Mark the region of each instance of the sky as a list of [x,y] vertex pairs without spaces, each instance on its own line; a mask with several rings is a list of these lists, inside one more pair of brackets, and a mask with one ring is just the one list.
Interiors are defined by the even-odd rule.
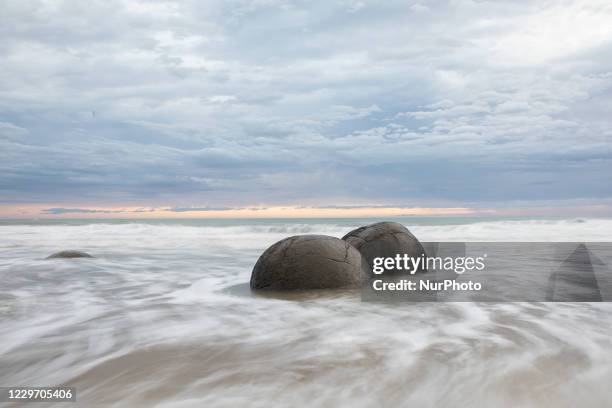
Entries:
[[607,0],[567,1],[295,1],[273,0],[233,1],[51,1],[3,0],[0,15],[0,217],[137,216],[207,216],[251,214],[387,214],[463,214],[541,211],[555,213],[612,214],[612,4]]

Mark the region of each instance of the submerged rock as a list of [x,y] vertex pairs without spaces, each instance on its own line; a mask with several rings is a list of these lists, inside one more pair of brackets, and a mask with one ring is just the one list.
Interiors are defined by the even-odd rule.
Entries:
[[[374,258],[381,257],[386,258],[406,255],[415,258],[427,255],[422,245],[414,235],[404,226],[395,222],[380,222],[358,228],[345,235],[342,239],[350,244],[358,250],[365,259],[371,272]],[[420,268],[419,271],[424,271],[424,268]]]
[[319,235],[303,235],[290,237],[282,240],[269,247],[259,258],[253,269],[250,282],[251,288],[256,289],[287,290],[308,289],[354,288],[360,287],[362,280],[366,275],[367,269],[359,252],[347,242],[334,237]]
[[46,259],[50,259],[65,258],[63,259],[72,258],[92,258],[94,257],[85,252],[73,250],[64,250],[66,251],[61,251],[53,254],[47,257]]

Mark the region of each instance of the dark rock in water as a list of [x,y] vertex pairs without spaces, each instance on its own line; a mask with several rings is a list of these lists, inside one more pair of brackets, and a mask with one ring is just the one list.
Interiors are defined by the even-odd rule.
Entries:
[[555,301],[572,302],[602,302],[602,292],[596,277],[591,257],[593,257],[585,244],[579,244],[571,254],[562,262],[557,271],[550,276],[548,289],[546,297],[547,302]]
[[[371,272],[373,266],[374,258],[381,257],[393,257],[406,255],[415,258],[427,255],[424,248],[415,236],[405,227],[399,223],[391,222],[379,222],[355,229],[347,234],[342,238],[358,250],[365,259]],[[393,274],[395,271],[385,271],[385,274]],[[423,267],[417,271],[425,271]]]
[[367,272],[367,267],[362,260],[360,253],[348,243],[337,238],[323,235],[304,235],[290,237],[282,240],[269,247],[259,258],[253,269],[250,284],[253,289],[287,290],[308,289],[359,288]]
[[89,254],[81,251],[71,250],[64,250],[66,251],[61,251],[53,254],[47,257],[46,259],[54,259],[61,258],[65,259],[70,258],[92,258],[94,257]]

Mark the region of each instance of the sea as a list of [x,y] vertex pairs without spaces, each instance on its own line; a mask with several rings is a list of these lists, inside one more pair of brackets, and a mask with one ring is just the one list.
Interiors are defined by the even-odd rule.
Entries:
[[[340,237],[355,228],[380,219],[197,219],[115,220],[96,219],[0,220],[0,387],[69,386],[77,390],[75,403],[45,402],[35,406],[116,407],[580,407],[610,407],[612,376],[612,303],[532,302],[416,302],[386,303],[366,302],[354,291],[325,291],[304,296],[270,296],[251,292],[248,287],[251,271],[260,254],[270,245],[293,234],[323,234]],[[406,217],[387,220],[403,223],[420,241],[469,242],[608,242],[612,240],[612,219],[584,218]],[[87,251],[94,259],[44,259],[52,253],[69,249]],[[19,402],[9,406],[30,406]]]

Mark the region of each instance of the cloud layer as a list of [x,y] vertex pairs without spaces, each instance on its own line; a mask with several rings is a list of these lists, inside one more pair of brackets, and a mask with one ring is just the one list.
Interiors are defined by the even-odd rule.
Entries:
[[612,197],[612,148],[612,5],[607,1],[473,1],[389,2],[365,1],[311,2],[272,0],[238,1],[71,1],[55,2],[7,0],[0,15],[0,204],[37,203],[163,205],[178,208],[228,208],[263,205],[492,205],[511,202],[606,201]]

